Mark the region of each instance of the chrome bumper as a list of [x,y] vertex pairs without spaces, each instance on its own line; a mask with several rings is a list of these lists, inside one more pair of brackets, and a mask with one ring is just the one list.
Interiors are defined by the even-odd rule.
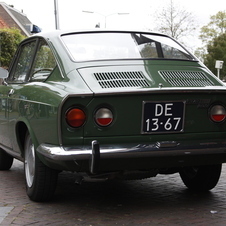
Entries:
[[226,154],[226,145],[224,142],[220,144],[212,143],[200,143],[195,145],[187,146],[183,146],[176,142],[164,142],[152,144],[147,145],[147,144],[130,145],[120,146],[106,146],[100,147],[98,141],[94,140],[89,147],[77,148],[69,148],[60,146],[56,146],[48,144],[42,144],[37,148],[37,152],[43,156],[52,160],[57,161],[69,161],[86,160],[90,160],[90,169],[91,173],[95,173],[98,167],[100,159],[128,158],[151,157],[177,156],[192,155],[222,154]]

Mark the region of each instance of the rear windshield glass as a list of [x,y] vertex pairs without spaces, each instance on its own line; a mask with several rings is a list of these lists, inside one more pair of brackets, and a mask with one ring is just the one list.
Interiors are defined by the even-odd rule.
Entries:
[[80,33],[64,35],[63,34],[62,39],[74,61],[106,60],[115,59],[145,59],[149,58],[156,59],[171,59],[190,60],[194,60],[193,56],[188,53],[183,47],[176,42],[170,38],[165,36],[142,33],[126,33],[101,32],[97,33]]

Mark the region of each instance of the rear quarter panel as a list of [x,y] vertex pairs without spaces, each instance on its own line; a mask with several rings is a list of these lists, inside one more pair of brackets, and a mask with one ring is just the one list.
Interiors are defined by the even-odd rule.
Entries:
[[12,107],[9,113],[9,136],[11,137],[14,151],[19,152],[20,148],[22,148],[17,145],[21,142],[18,142],[19,133],[21,132],[19,126],[21,122],[25,123],[32,137],[36,147],[43,142],[58,144],[58,109],[63,97],[65,94],[60,90],[54,87],[47,84],[39,83],[31,83],[26,85],[11,85],[15,90],[14,94],[9,98],[9,103],[10,101]]

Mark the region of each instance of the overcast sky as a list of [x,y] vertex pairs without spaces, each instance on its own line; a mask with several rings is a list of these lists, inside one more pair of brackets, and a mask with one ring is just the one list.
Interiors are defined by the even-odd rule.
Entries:
[[[154,26],[154,22],[151,15],[155,15],[157,9],[159,11],[167,4],[169,4],[170,0],[141,0],[137,1],[125,0],[58,0],[59,15],[60,25],[60,29],[81,28],[94,28],[97,23],[99,23],[103,29],[106,20],[106,24],[107,28],[117,28],[122,29],[126,28],[131,29],[131,28],[138,29],[152,29]],[[41,27],[43,31],[51,30],[55,29],[54,0],[40,0],[36,1],[20,0],[0,0],[10,5],[14,5],[14,8],[24,12],[31,21],[33,23]],[[226,10],[226,4],[225,0],[216,0],[212,1],[202,0],[191,0],[187,1],[181,0],[174,0],[175,5],[179,5],[187,10],[187,11],[192,12],[197,19],[198,23],[202,26],[208,23],[210,15],[214,15],[220,11]],[[85,13],[81,11],[91,11],[96,13]],[[119,15],[116,13],[130,13],[126,15]]]
[[[170,0],[140,0],[136,1],[128,0],[58,0],[58,5],[59,25],[60,29],[67,29],[94,28],[96,24],[100,23],[101,28],[104,28],[106,23],[106,27],[110,29],[120,29],[153,30],[155,27],[156,12],[159,12],[170,3]],[[36,0],[38,1],[30,0],[0,0],[10,5],[14,5],[14,8],[26,14],[30,21],[34,24],[38,26],[44,31],[55,30],[54,0]],[[194,36],[197,38],[190,38],[189,44],[187,46],[193,52],[200,44],[198,38],[199,32],[199,28],[209,23],[211,15],[216,15],[217,12],[226,10],[226,4],[225,0],[216,0],[212,1],[204,0],[174,0],[175,7],[180,7],[187,10],[188,12],[192,12],[197,22],[198,28]],[[82,11],[90,11],[95,13],[86,13]],[[119,15],[116,13],[128,13],[123,15]]]

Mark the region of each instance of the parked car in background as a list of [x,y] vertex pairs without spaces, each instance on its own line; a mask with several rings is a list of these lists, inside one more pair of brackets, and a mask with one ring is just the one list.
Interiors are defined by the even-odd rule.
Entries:
[[205,191],[215,187],[220,177],[222,163],[226,162],[226,90],[224,84],[205,67],[200,61],[177,42],[168,36],[160,34],[134,31],[115,31],[99,30],[41,33],[28,38],[21,43],[9,69],[9,73],[3,69],[0,70],[0,76],[4,81],[0,88],[0,170],[8,170],[12,165],[14,158],[24,161],[27,194],[32,201],[45,201],[52,198],[57,184],[58,173],[62,171],[71,171],[83,176],[79,178],[108,179],[112,178],[131,179],[137,179],[153,177],[159,174],[179,173],[184,183],[189,189]]

